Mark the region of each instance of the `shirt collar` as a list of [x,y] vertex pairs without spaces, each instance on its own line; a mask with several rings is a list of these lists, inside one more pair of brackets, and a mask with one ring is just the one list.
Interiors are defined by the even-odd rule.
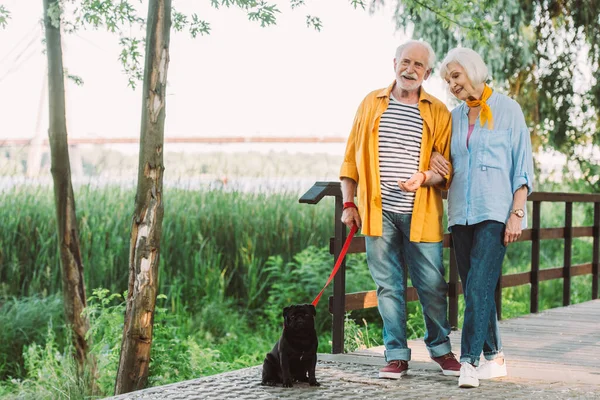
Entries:
[[[396,83],[395,81],[387,87],[381,90],[377,95],[378,99],[379,98],[387,97],[389,101],[389,99],[392,91]],[[425,102],[433,103],[432,98],[432,96],[427,93],[424,89],[422,85],[420,88],[419,99],[419,103],[422,102],[427,101]]]

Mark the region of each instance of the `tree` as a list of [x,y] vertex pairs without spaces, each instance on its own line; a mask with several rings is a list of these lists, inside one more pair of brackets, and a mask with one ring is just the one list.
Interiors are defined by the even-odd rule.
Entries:
[[[145,62],[143,78],[143,101],[136,201],[130,239],[129,282],[125,320],[119,366],[116,379],[115,395],[141,389],[146,386],[148,375],[157,287],[161,232],[163,216],[163,158],[165,106],[172,8],[170,0],[150,0],[146,25],[146,35]],[[222,0],[222,4],[229,5],[233,3],[248,12],[249,18],[260,22],[262,26],[275,23],[274,13],[279,11],[273,6],[262,1],[244,0],[231,1]],[[175,26],[178,31],[189,24],[192,37],[199,33],[208,33],[209,25],[192,14],[191,19],[181,13],[175,13]],[[135,63],[127,63],[128,57],[122,55],[123,66],[131,66],[130,72],[138,70]],[[135,82],[130,75],[130,85]],[[213,5],[220,4],[214,0]]]
[[51,157],[51,172],[53,178],[61,264],[62,268],[64,306],[67,323],[72,327],[73,346],[75,351],[74,355],[78,365],[80,374],[82,374],[87,360],[88,346],[86,335],[89,328],[88,318],[82,313],[86,306],[86,294],[75,207],[69,160],[69,154],[67,138],[64,81],[64,72],[63,68],[60,25],[60,8],[57,0],[43,0],[44,10],[44,20],[48,66],[49,116],[49,127],[48,131]]
[[171,21],[171,0],[150,0],[148,10],[142,108],[137,192],[130,239],[129,280],[126,311],[119,365],[116,380],[115,395],[145,388],[147,382],[157,288],[161,232],[163,216],[163,158],[165,107]]
[[[495,85],[506,91],[521,104],[530,127],[534,146],[538,149],[555,150],[563,153],[578,166],[591,191],[600,192],[600,165],[598,156],[600,150],[600,3],[594,0],[512,0],[476,1],[457,6],[455,1],[429,0],[398,0],[396,4],[396,20],[399,28],[413,29],[413,36],[423,38],[431,43],[438,54],[442,55],[455,46],[471,47],[480,53],[490,68]],[[375,0],[372,4],[376,6],[381,1]]]

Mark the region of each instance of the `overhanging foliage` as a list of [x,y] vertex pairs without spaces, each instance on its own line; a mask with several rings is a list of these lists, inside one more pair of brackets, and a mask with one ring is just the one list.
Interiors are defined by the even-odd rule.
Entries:
[[[412,36],[429,41],[441,59],[453,46],[471,47],[480,53],[490,68],[494,85],[510,94],[521,104],[531,130],[533,143],[536,149],[557,150],[579,164],[581,173],[594,191],[600,190],[600,78],[600,3],[594,0],[474,0],[466,2],[458,0],[398,0],[396,6],[396,20],[399,29],[412,30]],[[374,0],[370,6],[374,8],[381,4],[382,0]]]

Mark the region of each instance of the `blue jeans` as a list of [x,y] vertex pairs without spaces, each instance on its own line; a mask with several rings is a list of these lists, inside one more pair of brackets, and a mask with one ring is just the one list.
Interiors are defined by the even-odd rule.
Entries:
[[407,346],[406,324],[407,320],[406,309],[405,277],[403,266],[406,263],[413,285],[416,289],[423,308],[426,330],[424,341],[431,357],[436,357],[452,352],[449,338],[450,326],[447,317],[447,284],[444,278],[444,268],[442,258],[442,242],[430,243],[418,243],[410,241],[411,214],[402,214],[383,211],[383,233],[382,237],[366,236],[367,262],[372,276],[377,286],[378,308],[383,321],[383,337],[386,361],[411,359],[411,351]]
[[495,304],[494,292],[502,270],[502,264],[506,251],[503,241],[505,224],[489,220],[473,225],[455,225],[451,227],[455,255],[462,284],[466,307],[465,307],[461,346],[460,362],[469,362],[477,367],[482,350],[486,359],[495,359],[502,349]]

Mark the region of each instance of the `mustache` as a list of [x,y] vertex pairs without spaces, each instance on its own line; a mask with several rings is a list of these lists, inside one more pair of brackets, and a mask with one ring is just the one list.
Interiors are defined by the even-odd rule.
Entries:
[[417,74],[415,73],[405,73],[407,72],[401,74],[403,75],[400,76],[405,77],[411,79],[417,80],[418,78]]

